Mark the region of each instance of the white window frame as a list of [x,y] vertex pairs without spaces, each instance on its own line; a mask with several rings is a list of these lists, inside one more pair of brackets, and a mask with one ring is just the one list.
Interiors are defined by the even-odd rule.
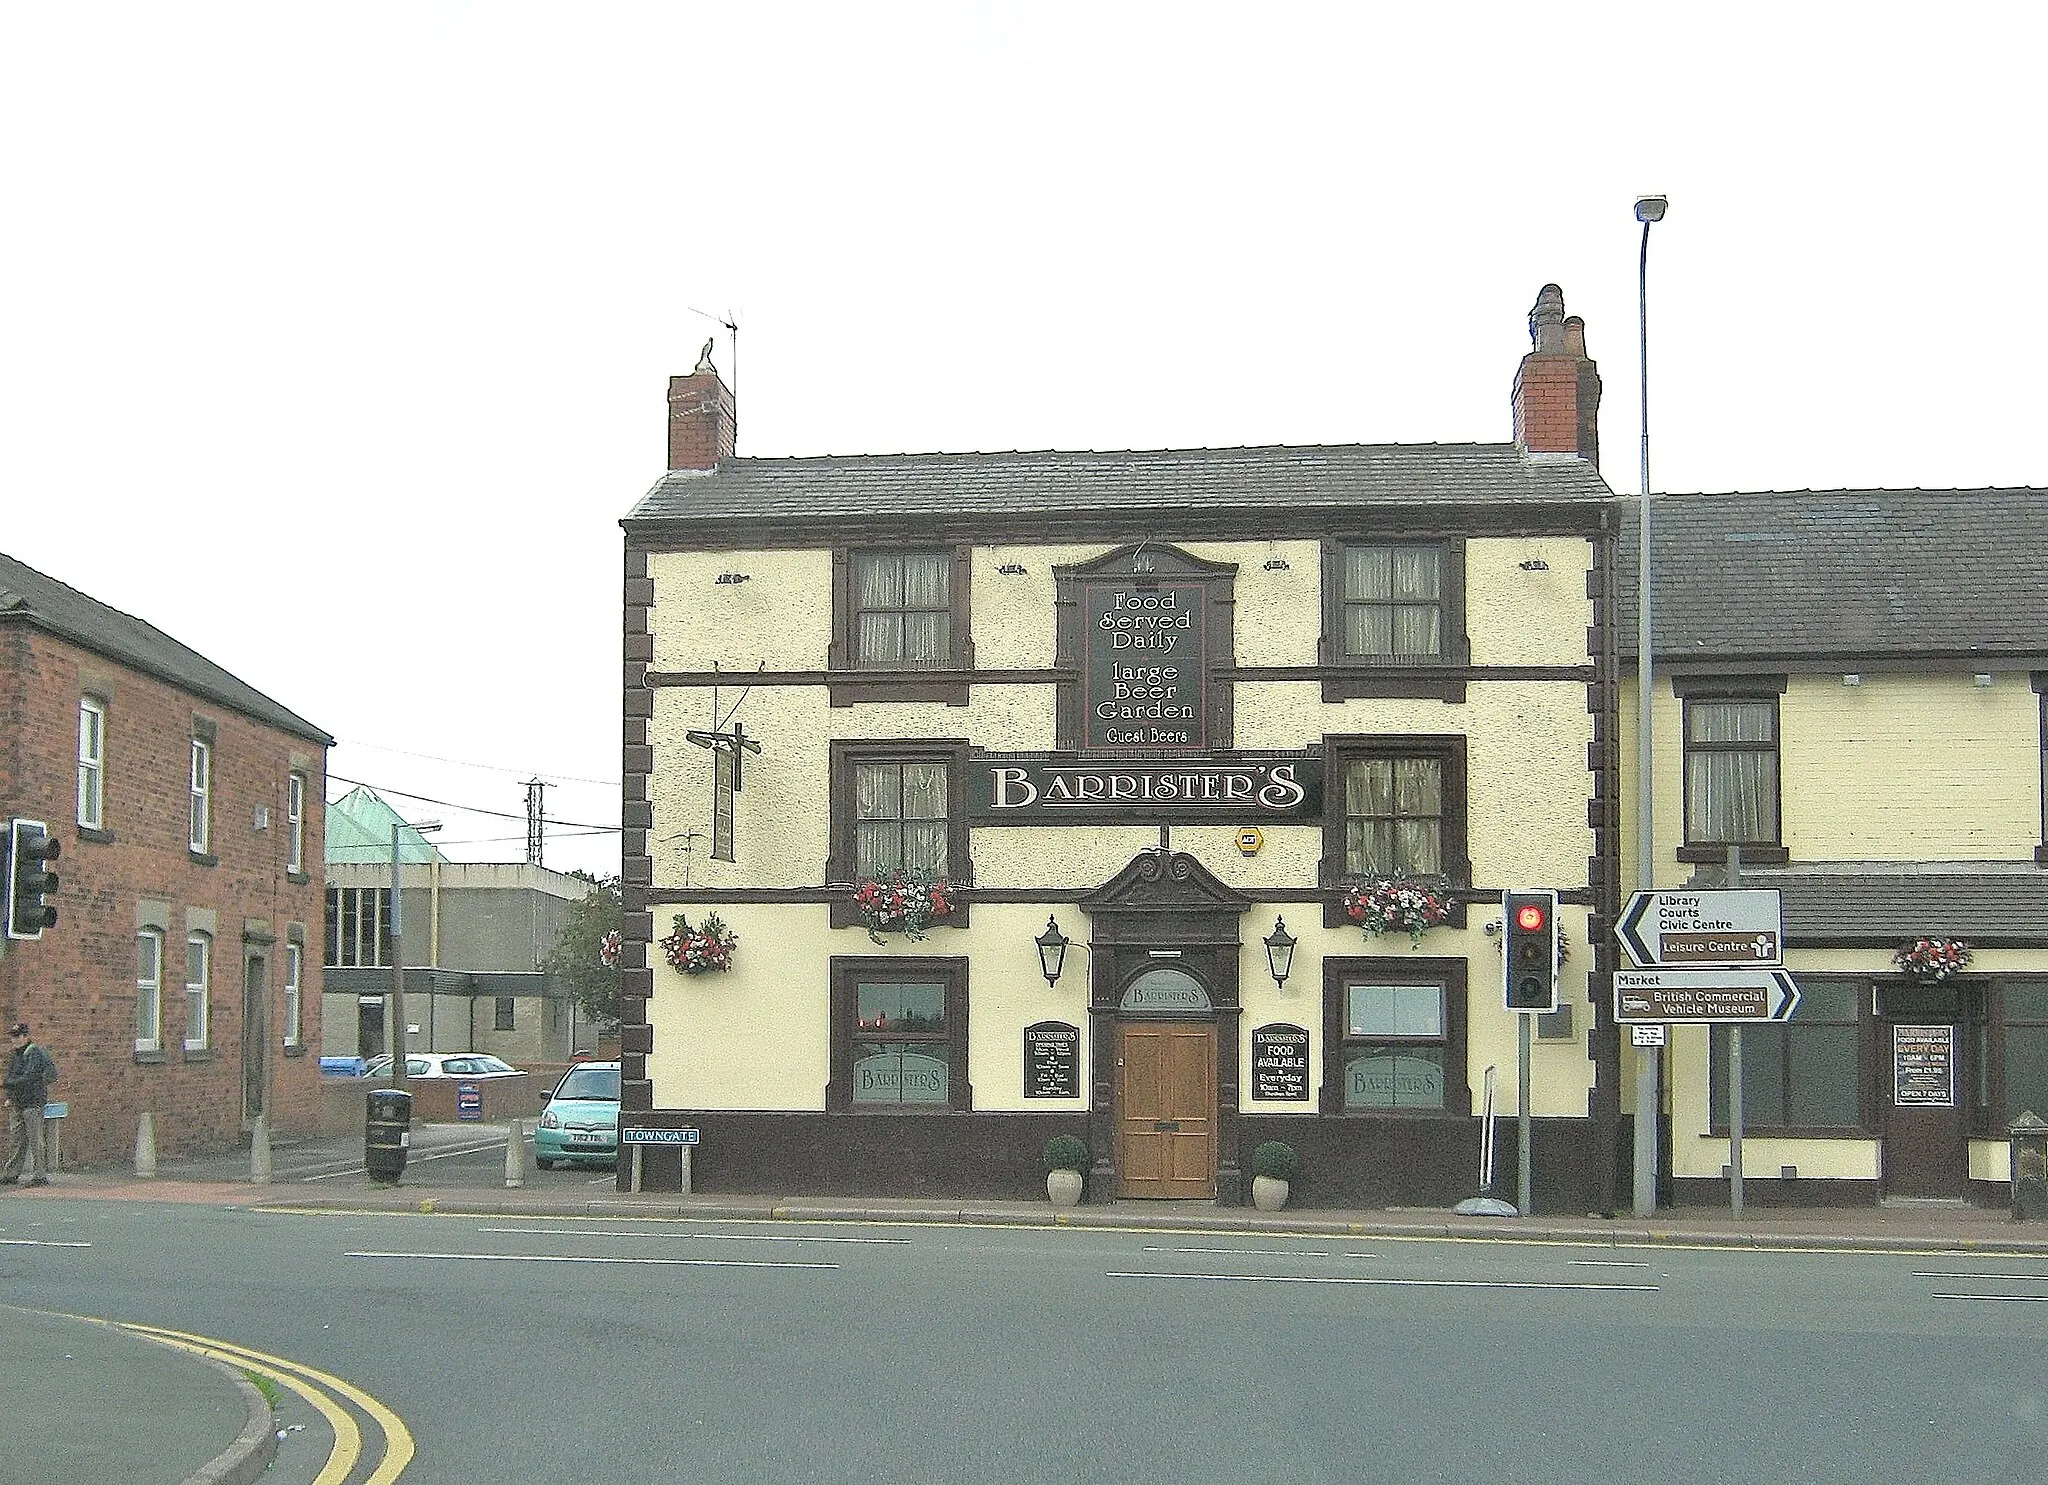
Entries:
[[97,696],[81,696],[79,716],[77,811],[77,825],[82,829],[104,829],[104,783],[107,704]]
[[189,845],[192,852],[202,855],[209,854],[210,836],[211,744],[196,736],[191,743],[190,797],[191,801]]
[[213,941],[206,933],[195,931],[187,934],[186,999],[186,1029],[183,1045],[186,1051],[204,1051],[210,1046],[210,975]]
[[286,942],[284,962],[284,986],[283,1045],[288,1048],[299,1047],[302,1037],[302,982],[304,945],[294,940]]
[[288,845],[287,872],[294,874],[304,875],[304,834],[307,775],[294,771],[288,774],[286,796],[287,841]]
[[156,1053],[162,1051],[162,985],[164,934],[160,929],[146,928],[138,931],[137,1010],[134,1050],[138,1053]]

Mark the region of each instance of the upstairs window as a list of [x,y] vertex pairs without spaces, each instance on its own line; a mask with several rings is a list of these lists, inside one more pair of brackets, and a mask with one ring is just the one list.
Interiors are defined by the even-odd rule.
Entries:
[[1745,860],[1758,864],[1782,864],[1788,857],[1781,838],[1779,697],[1783,681],[1743,682],[1738,686],[1677,677],[1673,685],[1683,698],[1685,844],[1680,853],[1681,860],[1719,861],[1730,845],[1742,847]]
[[294,875],[304,875],[304,840],[307,782],[305,774],[294,772],[288,774],[286,793],[287,872]]
[[858,553],[854,558],[855,664],[863,668],[933,668],[948,665],[951,654],[950,552]]
[[81,697],[78,734],[77,808],[76,823],[81,829],[100,830],[104,828],[104,782],[106,731],[106,703],[96,696]]
[[326,937],[326,964],[330,967],[362,968],[387,967],[391,964],[391,912],[389,888],[328,888],[327,893]]
[[190,814],[189,847],[192,853],[203,856],[210,852],[210,811],[212,743],[195,736],[191,741],[190,770]]
[[1446,629],[1444,551],[1439,544],[1346,545],[1342,550],[1342,652],[1347,659],[1394,664],[1440,659],[1444,653]]
[[1345,853],[1343,870],[1346,876],[1381,876],[1399,871],[1414,875],[1437,876],[1443,874],[1444,796],[1443,759],[1431,756],[1364,756],[1347,759],[1344,766]]
[[853,765],[855,803],[854,875],[859,878],[881,878],[899,870],[941,877],[948,876],[949,792],[948,764],[935,761],[862,761]]

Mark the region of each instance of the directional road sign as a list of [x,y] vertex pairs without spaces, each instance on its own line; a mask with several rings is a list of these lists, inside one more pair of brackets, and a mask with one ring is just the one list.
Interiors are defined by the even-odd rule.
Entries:
[[1628,959],[1639,968],[1677,967],[1682,968],[1777,966],[1782,963],[1781,894],[1776,890],[1707,890],[1692,892],[1639,892],[1632,894],[1616,929],[1617,937]]
[[1717,1024],[1781,1021],[1791,1018],[1801,998],[1798,986],[1782,968],[1751,970],[1617,970],[1614,975],[1615,1019],[1621,1023],[1694,1023]]
[[643,1127],[628,1126],[620,1128],[619,1137],[621,1144],[631,1146],[662,1145],[695,1145],[700,1143],[700,1131],[693,1127]]

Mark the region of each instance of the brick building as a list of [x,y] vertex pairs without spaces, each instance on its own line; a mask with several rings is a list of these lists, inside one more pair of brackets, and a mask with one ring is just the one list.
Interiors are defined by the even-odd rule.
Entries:
[[0,558],[0,814],[46,821],[60,846],[57,924],[37,940],[6,943],[0,962],[0,1018],[27,1020],[60,1064],[66,1164],[114,1162],[132,1150],[141,1113],[153,1114],[159,1151],[170,1156],[232,1146],[263,1111],[276,1132],[311,1130],[319,1123],[323,805],[328,734],[157,629],[2,554]]

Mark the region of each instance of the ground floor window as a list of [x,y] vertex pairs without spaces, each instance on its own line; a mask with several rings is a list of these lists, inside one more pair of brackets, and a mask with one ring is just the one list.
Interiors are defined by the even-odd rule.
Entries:
[[[1858,1010],[1864,981],[1824,981],[1801,975],[1801,1000],[1790,1022],[1749,1025],[1742,1028],[1744,1130],[1765,1129],[1832,1131],[1859,1130],[1868,1126],[1862,1096],[1863,1036]],[[1716,1130],[1728,1127],[1729,1028],[1715,1027],[1710,1043],[1711,1119]]]
[[1471,1112],[1465,1065],[1466,970],[1463,960],[1374,958],[1327,958],[1324,963],[1325,1058],[1322,1109],[1325,1113]]
[[2048,981],[2009,980],[2000,984],[2000,997],[2003,1046],[2004,1109],[1998,1133],[2021,1113],[2030,1112],[2048,1120]]
[[968,1004],[966,960],[954,957],[834,957],[831,970],[832,1070],[827,1090],[827,1108],[839,1111],[885,1112],[966,1111],[972,1107],[966,1064]]

